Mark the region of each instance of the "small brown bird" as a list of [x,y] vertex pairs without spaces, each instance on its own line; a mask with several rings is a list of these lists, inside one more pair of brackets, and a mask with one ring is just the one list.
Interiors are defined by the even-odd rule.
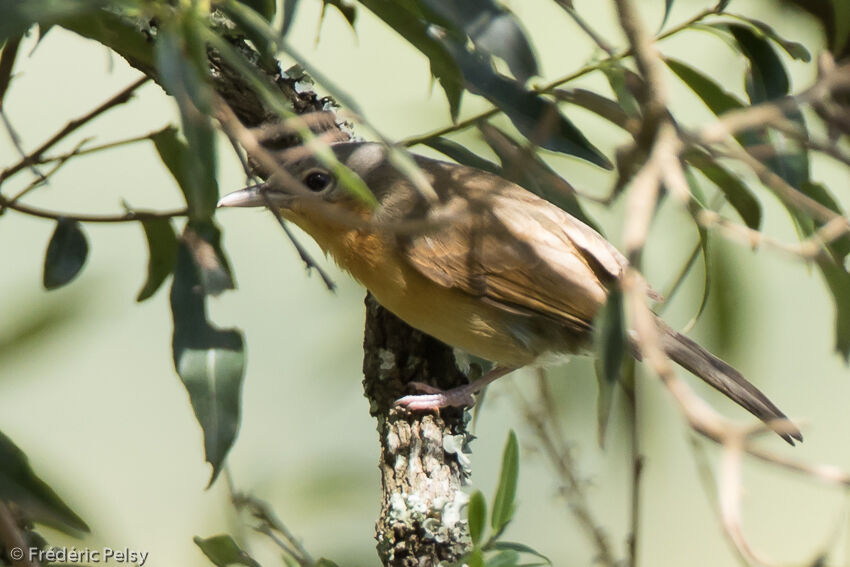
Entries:
[[[399,403],[415,410],[473,403],[472,395],[488,383],[518,367],[544,363],[555,355],[585,352],[591,345],[594,318],[629,263],[623,255],[596,231],[554,205],[511,182],[482,170],[413,155],[436,193],[436,200],[427,198],[388,159],[387,148],[377,143],[341,143],[330,146],[338,159],[360,177],[373,192],[378,205],[371,205],[338,183],[332,171],[312,156],[282,164],[304,186],[300,189],[273,176],[267,183],[228,194],[218,205],[228,207],[276,206],[284,217],[301,227],[343,268],[367,288],[383,306],[414,327],[454,347],[495,363],[494,368],[477,382],[447,391],[432,390],[400,399]],[[803,439],[783,413],[761,392],[733,368],[657,318],[663,351],[673,360],[773,427],[788,441]]]

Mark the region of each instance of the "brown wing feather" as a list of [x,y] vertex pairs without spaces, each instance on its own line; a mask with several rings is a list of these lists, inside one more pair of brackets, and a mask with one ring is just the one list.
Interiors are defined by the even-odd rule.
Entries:
[[491,183],[487,189],[465,186],[466,194],[456,196],[446,203],[447,208],[454,208],[456,220],[436,231],[409,238],[405,250],[406,258],[415,269],[436,283],[474,295],[510,311],[543,316],[578,330],[587,330],[600,305],[605,301],[608,283],[619,277],[626,260],[601,235],[555,206],[508,182],[501,180],[494,189]]

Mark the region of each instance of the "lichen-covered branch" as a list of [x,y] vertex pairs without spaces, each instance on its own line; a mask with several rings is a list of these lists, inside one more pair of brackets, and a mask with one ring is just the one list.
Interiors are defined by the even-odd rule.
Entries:
[[465,384],[465,378],[456,367],[451,349],[438,341],[410,328],[368,296],[366,300],[367,316],[364,343],[364,388],[371,405],[371,413],[376,418],[381,449],[382,505],[376,533],[380,558],[384,565],[411,567],[426,567],[459,560],[471,548],[463,508],[468,497],[460,490],[467,473],[467,461],[462,451],[470,438],[466,426],[469,413],[453,408],[443,409],[439,414],[412,412],[394,406],[394,401],[406,392],[406,384],[411,381],[428,381],[445,388]]

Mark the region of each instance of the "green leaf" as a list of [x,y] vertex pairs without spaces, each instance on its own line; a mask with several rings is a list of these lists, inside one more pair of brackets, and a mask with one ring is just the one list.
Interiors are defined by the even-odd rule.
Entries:
[[665,0],[665,6],[662,21],[659,27],[659,31],[663,29],[667,22],[673,5],[674,0]]
[[715,115],[720,115],[731,110],[739,109],[744,107],[744,103],[734,96],[726,91],[711,78],[683,62],[670,58],[665,58],[665,62],[669,67],[705,104]]
[[43,285],[48,291],[64,286],[74,279],[80,272],[86,260],[88,253],[88,244],[78,222],[63,218],[58,220],[53,234],[48,244],[45,259],[43,274]]
[[756,34],[750,27],[738,24],[726,24],[735,39],[749,62],[748,80],[746,86],[751,102],[756,103],[780,98],[788,94],[790,85],[785,67],[769,43],[763,37]]
[[782,37],[770,26],[758,20],[741,15],[728,13],[728,15],[743,21],[754,27],[766,37],[778,45],[784,50],[794,59],[809,62],[811,61],[811,55],[807,48],[798,42],[787,40]]
[[171,294],[171,304],[174,326],[172,346],[175,367],[188,392],[195,415],[203,430],[206,459],[213,467],[210,484],[215,480],[236,437],[240,420],[240,400],[244,369],[244,347],[241,333],[236,329],[220,330],[211,325],[206,318],[205,298],[200,274],[202,267],[196,263],[204,257],[194,256],[191,243],[186,240],[180,240]]
[[502,551],[486,560],[485,565],[487,567],[517,567],[519,560],[519,553],[514,550],[508,549]]
[[99,10],[102,5],[107,4],[106,0],[4,0],[0,13],[0,43],[11,37],[24,34],[30,27],[36,24],[48,28],[52,25],[70,17],[88,15]]
[[472,493],[467,507],[468,519],[468,523],[470,535],[473,545],[477,546],[482,540],[486,523],[487,509],[486,499],[481,491],[479,490]]
[[622,110],[630,117],[640,117],[640,106],[635,96],[635,91],[642,83],[641,78],[631,71],[626,68],[619,62],[615,61],[610,63],[605,63],[601,67]]
[[260,564],[243,551],[230,535],[219,535],[208,538],[201,538],[196,535],[193,539],[194,542],[216,567],[227,567],[233,565],[241,565],[247,567],[260,567]]
[[218,199],[218,189],[215,178],[216,167],[215,144],[215,131],[209,116],[210,106],[210,95],[209,88],[202,78],[207,65],[205,47],[197,38],[196,22],[191,20],[181,27],[177,27],[178,22],[171,22],[160,29],[155,46],[155,59],[161,82],[169,94],[175,98],[180,112],[183,132],[189,147],[175,158],[179,160],[180,177],[175,175],[186,197],[190,219],[200,221],[210,219],[214,213]]
[[816,261],[831,292],[835,304],[836,350],[844,357],[845,364],[850,362],[850,275],[843,266],[836,264],[832,258],[817,256]]
[[[449,0],[423,0],[424,4],[456,28],[469,36],[478,51],[498,57],[505,61],[512,74],[522,83],[539,73],[537,62],[531,45],[517,19],[510,11],[492,0],[467,0],[460,2]],[[445,22],[433,21],[439,25]]]
[[714,184],[719,188],[726,198],[743,220],[747,226],[755,230],[759,230],[762,219],[762,212],[760,203],[751,190],[741,181],[739,177],[727,170],[709,155],[701,150],[693,149],[685,153],[685,161],[700,171]]
[[484,567],[485,563],[483,553],[480,549],[476,548],[469,554],[465,561],[466,565],[469,567]]
[[[845,212],[835,197],[824,184],[807,181],[801,185],[800,191],[837,214],[841,216],[845,216]],[[850,252],[850,234],[844,234],[831,242],[827,246],[833,256],[839,264],[843,263],[845,258]],[[818,229],[823,223],[817,223]]]
[[263,17],[265,21],[269,22],[273,21],[276,10],[276,0],[237,0],[241,3],[249,7],[258,14]]
[[481,123],[479,128],[486,142],[498,156],[503,166],[500,175],[520,185],[557,206],[598,231],[597,225],[584,212],[576,196],[576,190],[533,152],[522,146],[502,131],[488,123]]
[[527,545],[519,543],[499,541],[488,544],[487,549],[498,550],[513,550],[520,553],[525,553],[533,555],[542,559],[548,564],[551,565],[552,563],[550,559],[544,555]]
[[424,18],[416,3],[411,0],[359,0],[364,6],[425,55],[429,59],[432,75],[438,80],[446,95],[450,108],[450,113],[453,120],[457,119],[463,88],[463,76],[454,60],[445,47],[428,34],[429,23]]
[[283,5],[284,9],[282,24],[280,33],[281,37],[285,37],[288,33],[294,20],[299,2],[298,0],[285,0]]
[[572,89],[559,89],[552,92],[558,99],[581,107],[592,112],[625,130],[629,131],[629,116],[618,102],[592,91],[580,88]]
[[498,534],[512,519],[515,508],[514,503],[516,492],[519,470],[519,454],[517,438],[514,432],[510,431],[503,453],[500,477],[493,502],[493,507],[491,515],[491,528]]
[[322,0],[322,8],[321,17],[323,21],[327,6],[333,6],[345,19],[351,28],[356,31],[355,24],[356,22],[357,12],[354,6],[347,4],[341,0]]
[[159,288],[168,276],[173,271],[177,253],[177,239],[170,218],[144,220],[142,223],[148,244],[149,256],[147,279],[137,297],[137,301],[141,302],[151,297]]
[[338,567],[337,563],[333,561],[326,558],[319,558],[316,562],[316,567]]
[[610,162],[584,135],[575,125],[562,115],[555,104],[538,93],[526,89],[516,81],[495,72],[490,64],[479,55],[471,53],[462,45],[447,36],[443,36],[438,39],[452,55],[462,71],[465,83],[469,90],[486,98],[504,112],[520,132],[534,144],[549,150],[575,156],[606,169],[613,168]]
[[833,16],[832,22],[824,22],[825,26],[829,27],[831,23],[834,27],[834,34],[832,35],[831,50],[836,56],[836,58],[842,58],[841,56],[846,54],[850,45],[850,3],[845,0],[832,0]]
[[613,287],[609,290],[607,299],[596,318],[596,327],[594,341],[597,353],[595,366],[597,375],[598,391],[597,416],[600,446],[604,444],[605,435],[612,405],[614,387],[621,373],[622,367],[627,353],[628,343],[623,312],[623,301],[621,289]]
[[104,10],[81,13],[63,19],[57,23],[63,27],[83,37],[91,39],[113,50],[141,69],[151,69],[154,65],[153,45],[148,36],[139,30],[139,21]]
[[493,173],[497,175],[501,175],[501,168],[496,164],[480,156],[469,150],[464,146],[444,137],[428,138],[422,143],[440,152],[461,164],[465,165]]
[[[697,229],[699,237],[699,247],[703,261],[704,284],[702,297],[697,311],[687,325],[690,326],[692,321],[694,324],[702,315],[707,304],[711,289],[712,275],[712,271],[709,264],[710,252],[710,243],[708,230],[695,220],[695,225]],[[691,205],[691,210],[693,214],[697,213],[699,209],[707,206],[705,196],[697,180],[691,167],[686,166],[684,170],[685,175],[692,194],[699,205]],[[688,271],[693,264],[692,263],[685,267]]]
[[28,519],[47,525],[71,535],[79,535],[79,532],[89,532],[89,528],[84,521],[63,502],[56,492],[35,474],[30,465],[27,456],[7,436],[0,432],[0,501],[8,502],[21,510]]

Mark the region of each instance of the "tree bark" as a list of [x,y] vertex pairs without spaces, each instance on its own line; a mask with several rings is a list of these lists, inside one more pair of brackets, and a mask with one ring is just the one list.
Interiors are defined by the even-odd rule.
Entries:
[[468,497],[460,490],[468,474],[469,461],[463,452],[471,437],[466,427],[469,413],[455,407],[438,412],[411,412],[394,406],[394,400],[408,392],[407,385],[410,381],[426,382],[446,388],[466,383],[466,379],[456,366],[451,349],[444,344],[411,328],[379,305],[371,295],[366,296],[367,313],[364,343],[364,389],[377,424],[381,453],[379,466],[382,477],[382,507],[376,528],[377,550],[382,563],[387,566],[420,567],[436,566],[441,562],[453,563],[461,559],[471,546],[463,508]]

